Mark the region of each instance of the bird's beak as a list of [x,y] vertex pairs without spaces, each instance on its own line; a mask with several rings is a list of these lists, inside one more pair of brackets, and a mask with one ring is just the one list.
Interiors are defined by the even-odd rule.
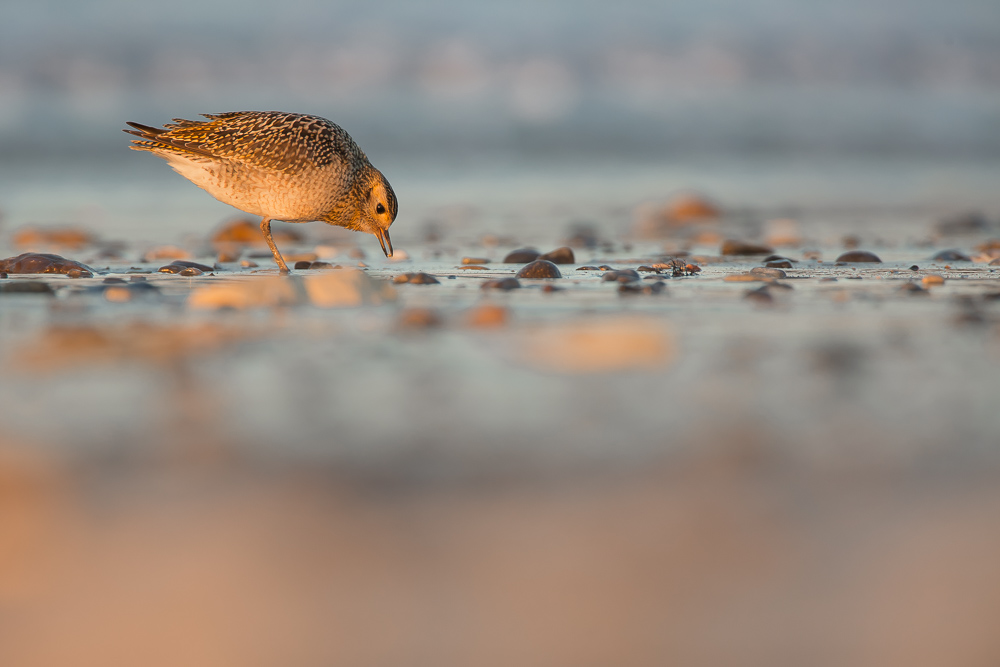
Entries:
[[381,245],[383,251],[386,257],[392,257],[393,253],[392,244],[389,235],[388,230],[378,228],[375,233]]

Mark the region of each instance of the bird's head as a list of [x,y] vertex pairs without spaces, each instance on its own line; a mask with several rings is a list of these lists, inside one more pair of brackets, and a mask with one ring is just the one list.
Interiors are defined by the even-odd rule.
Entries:
[[377,169],[371,168],[361,189],[362,199],[360,206],[361,210],[360,230],[373,234],[377,237],[386,256],[391,258],[393,251],[388,229],[395,219],[398,211],[398,205],[396,197],[390,185],[383,175]]

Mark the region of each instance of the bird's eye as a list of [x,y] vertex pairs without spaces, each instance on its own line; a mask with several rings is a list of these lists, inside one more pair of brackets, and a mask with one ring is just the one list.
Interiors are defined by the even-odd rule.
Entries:
[[376,212],[377,214],[381,214],[385,213],[385,208],[383,204],[379,203],[376,208]]

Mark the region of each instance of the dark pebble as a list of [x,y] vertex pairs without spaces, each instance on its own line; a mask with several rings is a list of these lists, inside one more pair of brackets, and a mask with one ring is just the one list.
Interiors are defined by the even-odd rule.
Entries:
[[418,285],[423,285],[440,284],[436,277],[427,273],[419,272],[397,275],[392,282],[399,283],[406,283]]
[[928,295],[929,291],[921,286],[915,283],[908,282],[901,286],[900,285],[899,291],[905,293],[917,295]]
[[184,260],[175,260],[170,264],[188,268],[195,268],[203,272],[211,272],[214,268],[203,264],[201,264],[196,262]]
[[553,263],[547,260],[536,260],[523,267],[517,272],[516,277],[524,279],[552,279],[563,278],[557,266]]
[[773,253],[773,248],[767,246],[750,243],[738,240],[729,239],[723,242],[720,250],[720,254],[729,256],[762,255],[769,255]]
[[516,278],[505,278],[501,279],[490,280],[483,283],[481,287],[483,289],[498,289],[506,291],[522,287],[520,283]]
[[179,275],[189,277],[203,275],[204,271],[194,267],[186,267],[179,272]]
[[550,261],[555,264],[575,264],[575,257],[571,248],[564,246],[539,256],[538,259]]
[[762,260],[764,262],[780,261],[784,261],[792,263],[793,262],[797,262],[797,260],[793,260],[789,258],[776,254],[772,254]]
[[627,283],[619,285],[618,290],[619,294],[625,295],[642,294],[657,294],[662,293],[665,289],[666,285],[661,279],[651,284]]
[[932,260],[939,261],[960,261],[967,262],[972,261],[970,257],[957,250],[951,249],[949,250],[944,250],[939,252],[932,257]]
[[[162,273],[178,274],[187,276],[196,275],[200,275],[204,273],[213,271],[213,267],[208,266],[194,262],[183,260],[176,260],[167,265],[160,267],[158,271]],[[198,271],[198,273],[183,273],[188,269],[193,269]]]
[[835,260],[836,262],[853,263],[881,263],[880,258],[871,252],[860,250],[851,250],[842,254]]
[[115,277],[108,277],[102,280],[102,284],[124,284],[127,282],[123,278]]
[[505,263],[527,263],[535,261],[539,258],[541,253],[535,250],[526,248],[524,249],[517,249],[507,254],[503,261]]
[[597,266],[598,270],[605,271],[610,271],[615,270],[610,266],[605,264],[601,264],[603,265]]
[[309,268],[313,270],[324,270],[331,269],[334,267],[331,263],[323,261],[314,261],[310,264]]
[[627,283],[637,281],[641,279],[637,271],[630,269],[624,269],[620,270],[607,271],[602,277],[602,281],[616,281],[622,283]]
[[6,279],[8,278],[8,274],[4,272],[0,272],[0,279]]
[[784,271],[778,268],[760,267],[756,267],[749,270],[750,275],[774,279],[778,279],[787,277]]
[[311,262],[307,260],[300,260],[296,261],[293,268],[297,270],[303,270],[311,268]]
[[775,260],[771,261],[765,262],[765,266],[769,268],[782,269],[789,269],[793,268],[792,263],[788,260]]
[[10,280],[0,286],[0,293],[7,294],[53,294],[54,292],[51,286],[45,282],[33,280]]
[[88,266],[76,261],[66,259],[58,255],[45,253],[23,253],[17,256],[0,260],[0,272],[11,274],[63,274],[73,277],[93,277],[94,270]]
[[594,266],[581,266],[583,267],[579,267],[575,270],[580,271],[596,271],[600,270],[598,267]]
[[660,273],[660,270],[650,266],[646,265],[642,265],[635,269],[639,272]]
[[775,299],[766,286],[764,287],[749,291],[744,294],[744,299],[751,301],[760,305],[771,305]]
[[913,271],[917,271],[919,270],[919,266],[917,265],[911,265],[909,268],[909,270]]

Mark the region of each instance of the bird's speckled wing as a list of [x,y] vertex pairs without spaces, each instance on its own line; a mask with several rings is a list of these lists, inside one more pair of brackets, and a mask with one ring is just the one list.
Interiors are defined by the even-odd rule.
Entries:
[[188,153],[193,157],[223,158],[240,162],[261,169],[278,171],[301,170],[304,164],[311,164],[321,169],[337,162],[346,162],[349,166],[367,162],[366,156],[344,130],[332,122],[316,116],[278,112],[263,112],[245,111],[220,114],[204,114],[208,121],[196,121],[176,119],[161,130],[140,126],[144,146],[137,142],[139,149],[169,147],[181,153]]

